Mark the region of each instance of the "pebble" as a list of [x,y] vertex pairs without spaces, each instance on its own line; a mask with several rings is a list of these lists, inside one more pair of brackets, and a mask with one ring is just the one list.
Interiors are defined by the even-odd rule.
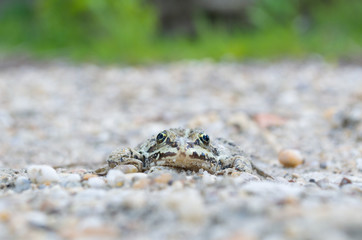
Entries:
[[35,183],[41,184],[45,184],[47,185],[53,182],[58,182],[59,180],[59,176],[55,170],[51,167],[47,165],[32,165],[27,168],[27,173],[30,180]]
[[166,184],[170,183],[170,182],[172,179],[172,175],[169,173],[164,173],[154,178],[154,182],[158,184],[162,184],[166,185]]
[[89,179],[87,183],[88,183],[88,185],[92,188],[103,188],[107,185],[106,184],[103,178],[99,177],[93,177]]
[[292,173],[291,177],[295,179],[300,178],[300,175],[296,173]]
[[13,189],[17,192],[21,192],[30,188],[31,186],[31,180],[30,182],[29,178],[22,176],[20,176],[16,179],[15,184],[15,189]]
[[182,181],[178,180],[177,181],[173,181],[172,186],[173,189],[176,190],[182,190],[184,187],[184,185]]
[[320,168],[323,169],[327,169],[327,165],[328,166],[326,162],[320,162],[319,165]]
[[98,177],[98,175],[96,174],[91,173],[87,173],[83,175],[83,180],[89,180],[91,178]]
[[125,179],[125,175],[122,171],[115,169],[110,169],[106,177],[107,183],[112,187],[120,187],[124,185]]
[[71,173],[73,174],[69,174],[61,175],[60,182],[60,184],[64,187],[77,187],[81,186],[81,176],[79,174]]
[[130,182],[135,180],[137,179],[148,178],[148,175],[144,173],[127,173],[129,174],[125,174],[125,177],[126,181]]
[[149,178],[142,178],[137,180],[136,180],[132,186],[135,189],[144,189],[148,187],[150,185],[151,181]]
[[128,173],[137,173],[138,171],[137,167],[136,167],[133,165],[119,165],[114,168],[117,169],[127,174]]
[[64,180],[70,182],[80,182],[81,180],[81,176],[78,174],[72,173],[74,174],[69,174],[65,175]]
[[350,184],[353,182],[351,180],[345,177],[344,177],[341,181],[339,185],[339,187],[343,187],[345,185]]
[[295,149],[283,149],[285,150],[281,150],[278,155],[278,159],[279,161],[284,167],[293,168],[303,163],[304,159],[300,151]]

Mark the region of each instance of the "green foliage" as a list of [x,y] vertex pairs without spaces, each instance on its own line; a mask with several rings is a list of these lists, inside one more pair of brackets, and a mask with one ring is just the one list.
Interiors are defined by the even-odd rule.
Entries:
[[249,10],[249,15],[251,18],[254,25],[260,29],[266,29],[272,27],[276,25],[286,25],[291,22],[292,22],[294,18],[298,16],[298,0],[258,0]]
[[1,44],[29,49],[37,53],[48,55],[57,55],[79,59],[108,59],[111,61],[123,60],[128,59],[136,61],[147,50],[155,32],[155,25],[156,17],[153,11],[148,7],[144,7],[141,1],[131,0],[116,1],[110,0],[79,0],[75,1],[71,0],[36,0],[27,4],[21,4],[21,0],[14,4],[10,4],[5,14],[0,15],[1,23],[0,28]]
[[336,55],[340,57],[345,57],[361,58],[362,54],[362,14],[361,16],[362,8],[362,2],[357,0],[343,1],[337,1],[335,0],[333,5],[318,9],[318,13],[315,8],[313,13],[316,19],[314,28],[306,34],[305,38],[310,42],[309,49],[316,52],[319,52],[328,57],[332,57]]
[[[213,26],[202,18],[198,18],[196,22],[198,34],[198,38],[191,40],[185,37],[168,38],[157,36],[157,11],[144,0],[25,0],[7,0],[0,8],[0,50],[11,54],[15,52],[26,53],[39,57],[64,57],[70,59],[84,61],[138,63],[184,59],[212,58],[217,60],[224,59],[266,58],[293,57],[303,57],[315,52],[331,59],[337,59],[341,57],[360,57],[362,53],[362,22],[361,18],[362,6],[362,1],[356,0],[343,1],[339,0],[258,0],[247,10],[253,29],[249,30],[243,29],[231,31],[220,26]],[[307,23],[301,7],[309,6]]]

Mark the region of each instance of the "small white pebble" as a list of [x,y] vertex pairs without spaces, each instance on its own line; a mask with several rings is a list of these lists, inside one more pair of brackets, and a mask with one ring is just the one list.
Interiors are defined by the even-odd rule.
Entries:
[[172,185],[172,188],[175,190],[182,190],[184,188],[184,184],[179,180],[175,181],[174,181]]
[[125,177],[127,181],[132,181],[136,178],[138,179],[147,178],[148,176],[147,174],[143,173],[127,173],[129,174],[125,174]]
[[81,178],[79,174],[66,174],[68,175],[64,176],[64,180],[68,182],[80,182],[81,180]]
[[63,175],[60,175],[61,178],[60,181],[61,186],[66,187],[76,187],[81,185],[80,180],[81,182],[81,176],[78,174],[67,174]]
[[122,171],[113,169],[111,169],[108,173],[106,177],[108,184],[113,187],[118,187],[123,186],[125,179],[125,175]]
[[30,180],[26,177],[22,176],[20,176],[16,179],[15,184],[15,191],[17,192],[21,192],[30,188],[31,184]]
[[93,188],[104,188],[106,185],[104,179],[100,177],[93,177],[88,180],[88,185]]
[[58,182],[59,180],[59,176],[55,170],[51,166],[45,165],[32,165],[27,168],[27,173],[29,178],[32,182],[41,184],[43,183]]

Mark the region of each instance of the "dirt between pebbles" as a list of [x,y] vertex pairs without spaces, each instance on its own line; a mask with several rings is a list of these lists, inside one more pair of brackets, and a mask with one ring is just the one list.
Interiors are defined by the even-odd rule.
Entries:
[[[335,65],[316,60],[309,60],[304,62],[246,63],[180,62],[171,64],[133,67],[78,65],[63,63],[23,63],[4,61],[0,63],[0,239],[244,239],[362,239],[362,67],[355,65]],[[217,176],[201,171],[196,173],[161,170],[150,173],[137,173],[131,167],[113,171],[101,178],[91,171],[103,165],[108,154],[118,146],[133,147],[150,136],[170,127],[200,127],[212,137],[222,137],[232,140],[253,157],[259,166],[273,176],[275,180],[266,180],[243,173],[230,176]],[[304,162],[294,168],[286,168],[278,162],[278,153],[283,149],[295,149],[303,156]]]

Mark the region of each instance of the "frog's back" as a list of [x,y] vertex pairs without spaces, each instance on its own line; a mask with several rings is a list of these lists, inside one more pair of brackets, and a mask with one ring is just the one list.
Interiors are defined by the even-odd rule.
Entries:
[[247,154],[235,143],[224,138],[217,138],[213,141],[215,142],[214,145],[216,146],[220,153],[220,155],[223,155],[231,157],[234,156],[242,156],[247,157]]

